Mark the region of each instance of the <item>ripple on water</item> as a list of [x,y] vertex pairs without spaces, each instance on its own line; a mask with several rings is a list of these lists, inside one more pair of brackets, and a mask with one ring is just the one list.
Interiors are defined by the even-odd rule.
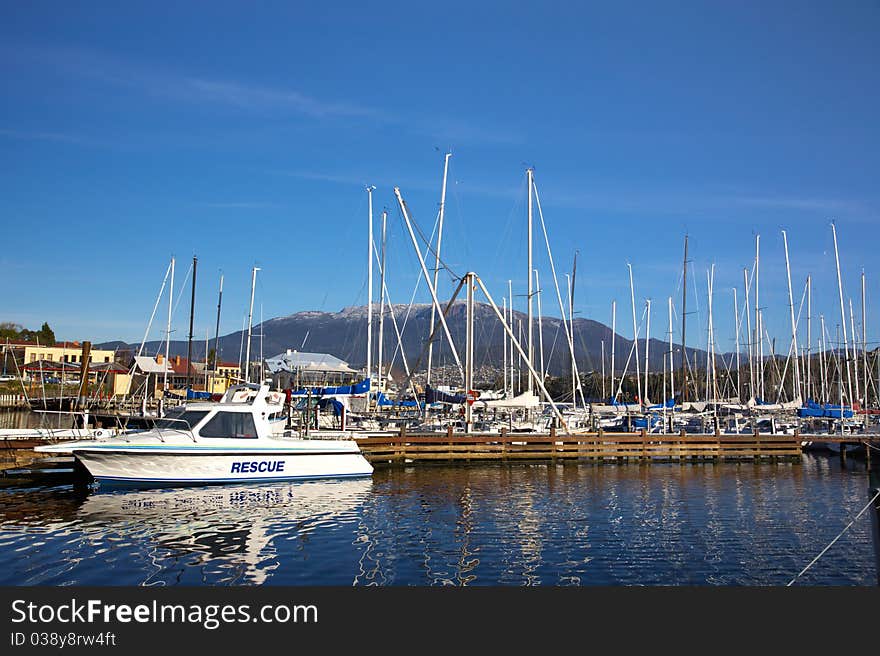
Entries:
[[[84,494],[67,487],[0,489],[0,585],[259,585],[784,585],[827,544],[868,500],[865,473],[841,467],[834,458],[806,457],[802,465],[657,465],[650,467],[575,465],[532,465],[377,469],[372,479],[262,485],[125,491]],[[801,579],[805,584],[872,585],[875,579],[869,520],[865,516]]]

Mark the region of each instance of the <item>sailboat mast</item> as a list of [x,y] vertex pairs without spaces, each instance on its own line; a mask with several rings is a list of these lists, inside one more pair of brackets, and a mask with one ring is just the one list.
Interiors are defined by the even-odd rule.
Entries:
[[[447,187],[447,180],[449,160],[452,154],[451,152],[447,152],[445,156],[438,221],[438,231],[437,246],[435,254],[435,264],[433,280],[434,288],[437,288],[440,265],[440,256],[443,232],[445,212],[445,202]],[[433,346],[433,339],[428,346],[427,372],[426,379],[426,384],[430,385],[431,381]],[[432,303],[431,316],[431,322],[430,326],[433,331],[436,309]]]
[[394,187],[394,192],[400,208],[410,236],[412,244],[418,258],[421,270],[432,298],[432,302],[438,311],[440,321],[454,359],[458,367],[463,383],[465,374],[456,348],[452,339],[444,313],[440,307],[435,288],[431,281],[422,253],[415,236],[405,201],[402,196],[399,187]]
[[849,308],[852,343],[852,360],[854,372],[855,391],[855,395],[853,400],[858,401],[862,399],[861,392],[859,372],[857,350],[858,339],[857,338],[855,328],[853,307],[852,298],[849,298]]
[[635,353],[636,369],[636,375],[637,391],[639,386],[639,381],[641,377],[638,345],[637,341],[638,333],[634,295],[634,289],[632,269],[631,264],[627,263],[629,273],[631,296],[631,304],[634,342],[633,349]]
[[538,332],[538,345],[541,380],[544,381],[546,377],[543,346],[542,306],[541,301],[541,290],[539,280],[539,274],[537,269],[534,270],[536,295],[538,318],[537,316]]
[[527,350],[528,362],[530,367],[527,388],[529,393],[533,393],[533,379],[530,372],[533,364],[533,287],[532,279],[533,263],[533,201],[534,183],[533,178],[534,172],[532,168],[527,168],[528,195],[528,212],[527,241],[527,278],[528,282],[527,297]]
[[[674,379],[673,338],[673,301],[671,295],[668,299],[668,310],[669,332],[669,361],[670,383],[670,394],[669,398],[674,401],[675,397]],[[665,403],[666,399],[663,399],[665,408]]]
[[[581,385],[575,357],[575,343],[573,319],[573,310],[575,294],[575,288],[578,250],[576,250],[574,255],[571,282],[569,305],[569,322],[571,346],[571,350],[570,354],[572,365],[573,377],[573,381],[576,381],[576,388],[581,394],[581,399],[584,406],[585,407]],[[573,396],[573,408],[576,408],[576,401]]]
[[792,343],[790,354],[793,350],[794,373],[793,396],[793,400],[801,400],[802,396],[800,386],[800,376],[797,337],[797,326],[795,318],[791,279],[789,255],[786,230],[782,230],[784,245],[787,281],[789,300],[791,329]]
[[514,314],[514,310],[512,288],[512,280],[508,279],[508,292],[509,300],[508,305],[510,313],[510,320],[509,324],[510,330],[510,374],[509,378],[510,384],[510,395],[512,398],[515,394],[514,381],[515,374],[514,353],[514,340],[513,336]]
[[[712,301],[712,282],[709,270],[707,270],[708,311],[707,350],[706,385],[706,401],[709,401],[710,395],[710,382],[712,373],[712,369],[714,365],[713,342]],[[712,389],[712,398],[714,398],[714,389]]]
[[[831,222],[833,237],[839,296],[839,302],[844,349],[846,360],[846,368],[849,399],[851,404],[853,399],[852,392],[852,382],[851,378],[845,315],[840,268],[836,228],[835,224]],[[839,370],[839,376],[842,380],[842,371]]]
[[[844,433],[844,410],[842,384],[842,371],[840,366],[839,351],[839,346],[837,348],[838,359],[837,357],[839,403],[840,409],[840,431],[841,437]],[[839,345],[840,341],[840,326],[838,326],[837,333],[837,344]],[[847,367],[849,367],[848,353],[844,353],[847,359]],[[845,320],[843,326],[845,333]],[[846,448],[842,444],[841,449]],[[852,399],[850,399],[850,403],[852,406]]]
[[[502,340],[503,344],[503,388],[505,397],[507,396],[508,386],[508,370],[507,366],[508,344],[508,340],[505,333]],[[502,311],[505,325],[507,322],[507,301],[506,297],[502,297]]]
[[209,393],[208,380],[208,373],[209,369],[208,364],[208,354],[209,334],[209,330],[210,329],[206,328],[205,347],[205,366],[204,370],[205,374],[204,385],[204,391]]
[[644,395],[642,401],[647,406],[649,402],[648,388],[649,374],[649,353],[650,331],[651,307],[651,300],[649,297],[646,301],[646,315],[645,352],[645,366],[644,389]]
[[219,360],[219,331],[221,311],[224,275],[221,273],[219,285],[217,312],[215,331],[215,348],[214,346],[215,353],[213,367],[213,373],[216,378]]
[[[866,320],[866,283],[864,269],[861,275],[861,296],[862,328],[862,344],[864,393],[863,406],[867,407],[868,403],[869,375],[868,371],[867,358]],[[867,429],[868,416],[865,412],[865,428]]]
[[[169,362],[170,339],[172,315],[174,282],[175,258],[171,258],[171,270],[169,292],[168,317],[166,331],[166,338],[165,357],[163,371],[163,397],[161,401],[162,409],[164,411],[164,400],[165,392],[168,388],[167,381],[167,377]],[[161,411],[159,415],[165,415]]]
[[717,413],[718,388],[717,381],[717,365],[716,346],[714,330],[714,319],[712,311],[712,302],[714,294],[714,271],[715,265],[714,262],[711,266],[710,288],[709,313],[711,331],[711,355],[712,377],[712,395],[716,405],[713,408],[713,414]]
[[763,338],[761,330],[759,294],[759,264],[760,242],[760,235],[757,233],[755,244],[756,251],[755,260],[754,285],[755,311],[755,337],[754,342],[755,346],[756,368],[756,394],[762,398],[764,397],[763,367]]
[[244,363],[245,369],[245,382],[250,383],[250,356],[251,348],[252,326],[253,309],[255,289],[256,274],[259,268],[255,267],[252,270],[252,280],[251,289],[249,310],[247,322],[247,337],[245,361]]
[[614,384],[615,374],[615,347],[616,325],[616,300],[612,300],[612,309],[611,348],[610,371],[611,378],[610,383],[610,391],[613,399],[616,398],[616,392]]
[[193,255],[193,267],[191,291],[191,306],[188,339],[187,364],[186,387],[187,391],[191,388],[192,358],[192,345],[193,333],[194,311],[196,284],[197,256]]
[[820,314],[820,326],[821,328],[820,343],[818,347],[820,352],[820,373],[821,395],[821,400],[824,404],[828,400],[827,385],[826,352],[827,345],[826,344],[825,336],[826,328],[825,330],[824,314]]
[[[383,210],[382,216],[381,239],[380,283],[380,295],[378,337],[377,363],[378,385],[381,390],[383,377],[383,356],[384,334],[384,316],[386,264],[386,236],[387,210]],[[433,311],[434,307],[432,304],[432,319],[431,323],[432,327],[434,322]]]
[[740,323],[736,288],[734,286],[733,290],[735,323],[735,342],[736,364],[736,386],[737,384],[736,397],[739,401],[741,394],[741,377],[740,354],[740,344],[739,340],[740,330]]
[[753,349],[751,319],[751,314],[749,300],[749,287],[748,272],[746,268],[743,268],[745,299],[745,306],[744,310],[747,325],[746,328],[747,353],[749,364],[749,391],[751,400],[755,400],[755,375],[753,357]]
[[474,386],[473,374],[474,358],[474,291],[475,287],[474,280],[475,274],[470,272],[466,274],[466,286],[467,290],[466,303],[467,314],[466,319],[465,378],[465,388],[466,400],[465,409],[466,413],[465,422],[465,432],[470,433],[472,429],[472,401],[471,396]]
[[[373,218],[372,193],[375,188],[372,184],[365,187],[368,194],[368,279],[367,302],[367,329],[366,352],[366,371],[367,379],[371,381],[372,373],[372,316],[373,294]],[[370,403],[369,402],[370,393],[368,389],[367,396],[367,409],[369,410]]]
[[682,309],[682,354],[681,363],[683,376],[682,385],[682,401],[687,403],[688,397],[688,363],[686,341],[686,322],[687,312],[686,308],[687,290],[688,248],[688,235],[685,235],[685,239],[683,263]]
[[812,292],[811,275],[807,276],[807,303],[808,307],[807,328],[808,333],[805,371],[806,383],[806,397],[811,398],[811,373],[812,367],[811,344],[811,329],[812,321],[811,298]]
[[[569,329],[567,337],[569,342],[569,347],[570,353],[573,353],[573,348],[571,328],[572,312],[572,306],[571,302],[572,298],[572,290],[571,277],[567,274],[565,274],[566,278],[569,304],[568,309],[568,315]],[[572,408],[576,408],[576,381],[575,364],[573,356],[570,359],[571,384],[572,396]]]

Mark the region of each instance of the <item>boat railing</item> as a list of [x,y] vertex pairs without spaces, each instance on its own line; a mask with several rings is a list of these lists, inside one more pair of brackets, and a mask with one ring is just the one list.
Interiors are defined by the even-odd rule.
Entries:
[[[177,418],[164,417],[162,418],[155,418],[154,429],[159,439],[163,443],[165,443],[165,439],[162,435],[162,427],[158,426],[158,422],[174,422],[183,423],[186,427],[186,431],[179,431],[182,432],[187,432],[194,443],[197,441],[192,430],[192,428],[188,421],[183,419]],[[173,430],[179,430],[178,428]]]
[[[37,428],[37,430],[46,431],[49,437],[53,437],[55,433],[62,433],[66,431],[72,431],[76,434],[82,431],[81,437],[87,438],[93,436],[88,426],[89,418],[93,416],[88,410],[77,411],[73,410],[56,410],[38,409],[33,412],[43,415],[48,415],[71,416],[73,425],[71,428],[53,427],[47,426],[41,421],[44,424]],[[77,423],[76,418],[81,418],[82,428]],[[95,428],[100,436],[100,428]]]

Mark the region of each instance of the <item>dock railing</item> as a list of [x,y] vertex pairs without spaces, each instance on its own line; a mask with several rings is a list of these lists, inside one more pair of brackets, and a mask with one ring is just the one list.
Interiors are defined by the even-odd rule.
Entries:
[[800,458],[802,451],[802,437],[798,435],[728,435],[719,433],[705,435],[685,434],[654,434],[643,431],[635,433],[608,433],[601,430],[591,433],[559,434],[552,430],[548,433],[512,433],[502,430],[500,434],[453,434],[450,430],[446,433],[416,434],[403,431],[395,435],[365,437],[357,440],[362,452],[373,463],[398,463],[412,461],[561,460],[666,461]]

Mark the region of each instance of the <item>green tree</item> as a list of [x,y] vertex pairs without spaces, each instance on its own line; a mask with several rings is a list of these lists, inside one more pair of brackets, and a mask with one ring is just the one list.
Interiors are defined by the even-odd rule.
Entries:
[[2,322],[0,325],[0,338],[5,339],[16,340],[21,338],[21,334],[23,330],[23,327],[17,324],[10,322]]
[[40,331],[33,331],[11,322],[0,322],[0,339],[6,339],[18,341],[33,342],[39,341],[40,345],[54,345],[56,341],[54,332],[50,327],[47,322],[43,323]]
[[40,330],[36,335],[41,345],[54,345],[56,342],[54,331],[50,327],[47,322],[44,322]]

